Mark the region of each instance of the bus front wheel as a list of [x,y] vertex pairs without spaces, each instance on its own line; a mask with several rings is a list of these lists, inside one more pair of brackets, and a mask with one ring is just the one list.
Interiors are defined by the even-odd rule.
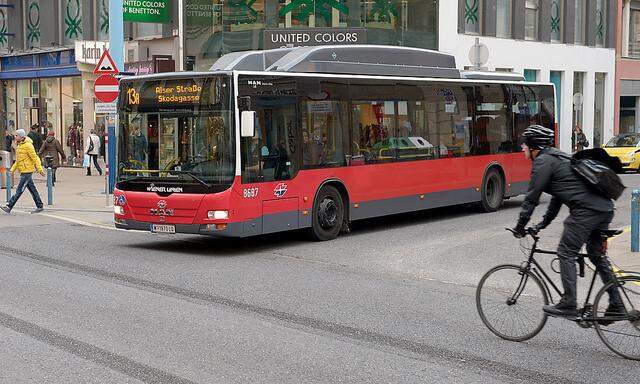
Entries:
[[494,212],[498,210],[503,203],[504,195],[504,181],[502,175],[497,169],[493,168],[488,171],[483,181],[481,192],[481,198],[480,207],[485,212]]
[[314,202],[312,218],[311,236],[318,241],[323,241],[335,239],[340,232],[344,221],[344,215],[345,209],[342,197],[336,188],[332,186],[325,186],[320,189]]

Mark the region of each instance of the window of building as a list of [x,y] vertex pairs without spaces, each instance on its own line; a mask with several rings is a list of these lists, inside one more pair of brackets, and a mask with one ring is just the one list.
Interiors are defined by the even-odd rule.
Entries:
[[496,5],[496,37],[511,38],[512,34],[512,0],[497,0]]
[[[279,0],[278,11],[279,22],[278,24],[279,28],[298,28],[331,27],[336,28],[343,27],[347,27],[347,19],[349,12],[348,5],[343,1],[333,1],[329,2],[318,0]],[[371,17],[374,21],[380,18],[380,22],[386,22],[390,25],[394,22],[398,22],[397,13],[393,8],[394,13],[388,12],[388,7],[374,7]]]
[[[562,71],[550,71],[550,82],[554,84],[555,86],[556,106],[562,106],[562,77],[564,76]],[[556,108],[556,120],[559,126],[562,127],[562,115],[561,117],[562,108]]]
[[59,140],[61,140],[60,129],[61,125],[60,118],[60,78],[48,78],[40,80],[40,98],[39,103],[42,114],[41,119],[46,122],[47,129],[51,129],[56,133]]
[[[584,104],[577,107],[574,104],[573,109],[574,113],[573,113],[572,136],[572,147],[575,152],[576,146],[576,130],[578,127],[581,131],[583,128],[583,116]],[[573,85],[573,92],[574,100],[578,98],[583,98],[584,92],[585,72],[574,72]],[[576,96],[578,94],[581,96]]]
[[525,38],[528,40],[537,40],[538,38],[539,7],[539,0],[525,0]]
[[96,29],[98,32],[98,40],[104,41],[109,40],[109,0],[97,0],[96,19],[95,17]]
[[604,101],[605,91],[606,73],[595,73],[595,88],[594,111],[594,129],[593,148],[598,148],[602,146],[604,137]]
[[550,23],[551,39],[552,42],[562,42],[563,35],[562,30],[563,25],[564,7],[564,0],[552,0],[551,3]]
[[586,30],[585,26],[586,22],[586,0],[575,0],[575,13],[574,36],[574,40],[575,44],[585,44],[586,38]]
[[[81,158],[81,152],[83,151],[82,140],[84,136],[83,125],[83,116],[82,101],[83,103],[82,81],[81,77],[65,77],[61,79],[61,105],[62,113],[63,135],[61,141],[65,151],[73,162],[73,157],[77,157],[81,160],[76,160],[76,163],[82,163]],[[74,137],[72,140],[68,140],[70,131]]]
[[162,36],[162,28],[163,24],[157,23],[134,23],[134,38],[140,39],[141,38],[159,37]]
[[39,47],[41,44],[41,23],[42,18],[40,2],[39,0],[29,0],[24,9],[25,15],[25,29],[26,45],[28,48],[33,47]]
[[607,8],[605,0],[597,0],[596,3],[596,40],[596,47],[604,47],[606,43],[607,17]]
[[60,14],[62,19],[60,23],[63,38],[62,40],[64,45],[73,45],[76,40],[82,40],[84,34],[82,1],[78,0],[60,0],[61,7],[60,8]]
[[632,2],[630,10],[629,31],[629,43],[628,56],[634,58],[640,58],[640,2]]
[[481,28],[480,29],[481,18],[482,0],[464,0],[464,7],[465,33],[470,34],[480,34]]
[[620,129],[620,133],[624,133],[637,132],[640,130],[636,128],[636,102],[637,98],[632,96],[622,96],[620,99],[620,121],[619,125]]
[[530,69],[525,69],[524,72],[525,81],[530,82],[534,82],[538,81],[538,70]]

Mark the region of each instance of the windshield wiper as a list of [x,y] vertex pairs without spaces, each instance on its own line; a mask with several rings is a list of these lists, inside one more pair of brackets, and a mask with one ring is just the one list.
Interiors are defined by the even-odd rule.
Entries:
[[170,170],[166,172],[169,174],[173,173],[176,174],[182,174],[190,176],[193,180],[199,183],[203,186],[208,188],[211,187],[210,184],[207,183],[203,180],[194,174],[193,172],[187,171]]

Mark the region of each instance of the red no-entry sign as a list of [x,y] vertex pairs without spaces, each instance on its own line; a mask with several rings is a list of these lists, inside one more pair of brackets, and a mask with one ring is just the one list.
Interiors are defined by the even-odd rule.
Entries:
[[118,95],[119,87],[119,83],[117,79],[111,75],[100,75],[96,80],[94,84],[94,92],[97,99],[102,102],[107,103],[113,102],[117,99]]

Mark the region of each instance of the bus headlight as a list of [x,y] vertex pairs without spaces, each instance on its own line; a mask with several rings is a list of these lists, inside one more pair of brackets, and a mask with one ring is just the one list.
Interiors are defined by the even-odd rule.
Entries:
[[121,206],[116,206],[118,205],[114,206],[114,214],[119,215],[124,215],[124,208]]
[[229,218],[228,211],[226,210],[217,210],[215,211],[208,211],[208,217],[209,219],[222,220],[227,219]]

